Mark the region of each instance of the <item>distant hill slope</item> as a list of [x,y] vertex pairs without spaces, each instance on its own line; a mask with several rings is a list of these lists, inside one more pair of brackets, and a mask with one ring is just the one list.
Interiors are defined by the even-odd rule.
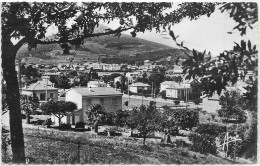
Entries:
[[[185,56],[181,50],[170,47],[165,45],[150,41],[142,39],[135,37],[134,39],[131,35],[122,34],[119,38],[113,35],[109,35],[89,38],[85,39],[84,44],[78,48],[72,45],[72,50],[71,52],[74,57],[74,62],[82,62],[83,59],[88,59],[89,61],[92,57],[97,59],[101,55],[106,58],[112,58],[112,59],[107,61],[109,63],[113,58],[121,59],[127,58],[125,62],[127,63],[127,59],[132,60],[139,60],[141,61],[147,59],[151,60],[155,60],[166,57],[170,55],[178,56],[179,55]],[[27,62],[32,62],[41,60],[47,63],[53,63],[55,58],[55,62],[63,62],[66,55],[62,55],[53,50],[61,50],[57,52],[62,52],[59,44],[51,44],[47,45],[38,45],[36,49],[29,52],[25,44],[18,52],[17,58],[21,59],[25,58]],[[94,32],[103,32],[107,27],[101,24]],[[77,53],[80,52],[80,55]]]

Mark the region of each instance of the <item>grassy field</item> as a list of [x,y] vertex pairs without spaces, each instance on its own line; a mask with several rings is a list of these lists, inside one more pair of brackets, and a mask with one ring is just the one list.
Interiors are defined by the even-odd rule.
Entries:
[[[78,163],[78,152],[80,155],[80,163],[83,164],[204,164],[208,163],[215,164],[230,164],[233,162],[211,155],[204,155],[189,151],[187,147],[182,148],[177,146],[175,147],[166,146],[161,144],[156,144],[152,142],[148,142],[146,146],[142,145],[141,140],[135,138],[113,137],[105,137],[99,136],[89,133],[78,133],[65,131],[49,130],[24,129],[25,139],[25,145],[26,157],[29,158],[31,163],[51,164],[74,164]],[[80,146],[78,150],[78,141],[80,141]]]

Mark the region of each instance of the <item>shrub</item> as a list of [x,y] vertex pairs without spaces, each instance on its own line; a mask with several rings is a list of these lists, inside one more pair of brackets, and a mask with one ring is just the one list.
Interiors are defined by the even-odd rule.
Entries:
[[111,130],[110,132],[109,130],[110,136],[122,136],[122,133],[117,132],[113,130]]
[[179,131],[178,127],[174,126],[176,127],[171,128],[169,131],[170,135],[175,136],[179,135]]
[[197,99],[193,99],[195,100],[193,101],[195,105],[199,105],[200,101],[200,98],[195,98]]
[[83,122],[77,122],[75,126],[75,128],[83,128],[84,130],[85,126],[85,123]]
[[113,112],[109,112],[106,114],[106,118],[105,123],[106,125],[110,125],[111,126],[115,124],[115,114]]
[[193,127],[197,126],[197,125],[199,122],[199,115],[197,111],[191,110],[182,109],[178,110],[174,110],[173,117],[175,120],[176,124],[182,128],[183,129],[187,129],[192,130]]
[[166,99],[166,91],[164,89],[160,94],[163,99]]
[[226,132],[226,126],[222,125],[215,124],[209,123],[205,123],[203,124],[199,124],[197,129],[194,131],[200,134],[206,134],[217,137],[220,134],[224,132]]
[[103,132],[98,132],[97,135],[107,136],[108,135],[108,131],[104,130]]
[[198,152],[202,154],[207,154],[209,153],[215,155],[217,154],[217,147],[215,141],[215,137],[207,134],[191,134],[190,133],[189,138],[192,142],[193,143],[191,147],[190,147],[192,151]]
[[70,130],[71,129],[71,125],[69,124],[61,124],[59,127],[60,130]]
[[180,103],[180,101],[178,100],[176,100],[174,101],[175,105],[179,105]]
[[48,118],[48,119],[44,121],[43,125],[47,125],[49,128],[50,124],[51,126],[52,124],[51,118]]

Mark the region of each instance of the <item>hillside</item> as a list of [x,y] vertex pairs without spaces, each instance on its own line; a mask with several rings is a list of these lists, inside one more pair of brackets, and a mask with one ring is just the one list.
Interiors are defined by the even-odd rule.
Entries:
[[[136,60],[141,61],[148,59],[151,60],[156,60],[170,56],[177,56],[182,55],[184,58],[185,56],[181,50],[177,49],[161,44],[142,39],[136,37],[134,38],[129,35],[123,34],[119,37],[112,35],[108,35],[104,36],[85,39],[84,44],[77,48],[75,46],[71,46],[72,48],[70,55],[62,55],[62,50],[58,44],[38,45],[36,49],[34,49],[29,52],[25,44],[18,52],[17,58],[23,59],[27,62],[33,63],[37,61],[41,61],[43,63],[53,63],[66,62],[66,58],[73,56],[74,58],[74,62],[95,61],[98,59],[105,59],[104,61],[107,63],[126,63],[136,61]],[[101,24],[96,30],[96,32],[101,32],[107,28]]]
[[[78,159],[77,154],[80,153],[80,164],[204,164],[208,163],[213,164],[234,164],[235,162],[216,156],[210,154],[206,155],[190,151],[189,151],[187,147],[182,147],[178,145],[169,145],[157,143],[152,140],[147,139],[147,146],[142,145],[142,139],[132,138],[128,137],[124,138],[118,137],[110,137],[100,136],[90,133],[80,133],[43,129],[37,130],[35,126],[34,128],[24,128],[26,149],[25,149],[27,157],[31,158],[33,164],[78,164]],[[76,146],[80,146],[79,152]],[[80,145],[76,144],[80,142]]]

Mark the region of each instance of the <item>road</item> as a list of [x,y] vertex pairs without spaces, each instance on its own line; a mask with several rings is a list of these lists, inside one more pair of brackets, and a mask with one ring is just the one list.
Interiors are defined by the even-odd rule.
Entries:
[[[134,107],[139,106],[143,103],[143,104],[148,105],[150,101],[154,101],[156,102],[158,107],[162,107],[164,105],[173,106],[175,105],[172,99],[165,99],[159,98],[145,97],[134,95],[130,95],[130,99],[129,106],[130,108]],[[210,113],[216,113],[216,109],[217,110],[221,108],[218,101],[204,99],[202,104],[201,102],[198,106],[191,102],[188,103],[190,109],[191,108],[202,108],[202,110],[204,110]],[[126,94],[124,94],[123,97],[123,109],[127,109],[129,108],[124,105],[124,102],[129,100],[129,96]],[[187,104],[183,102],[185,101],[181,101],[180,104],[181,106],[185,107],[186,105]]]

